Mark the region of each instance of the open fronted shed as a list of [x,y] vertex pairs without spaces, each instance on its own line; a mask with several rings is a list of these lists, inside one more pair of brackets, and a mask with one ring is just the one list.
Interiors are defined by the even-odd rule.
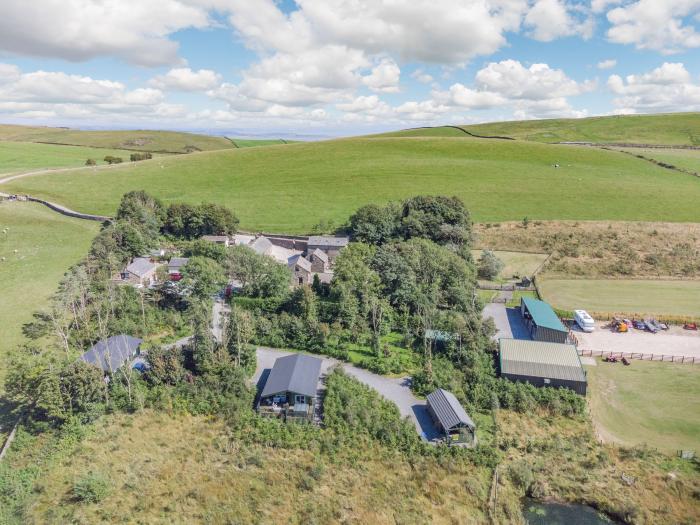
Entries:
[[455,396],[450,392],[442,389],[438,389],[427,396],[427,406],[433,420],[448,440],[449,444],[470,443],[474,443],[475,439],[475,424],[466,412]]
[[543,301],[529,297],[522,297],[520,309],[531,336],[533,340],[566,344],[568,340],[568,330],[563,324],[549,304]]

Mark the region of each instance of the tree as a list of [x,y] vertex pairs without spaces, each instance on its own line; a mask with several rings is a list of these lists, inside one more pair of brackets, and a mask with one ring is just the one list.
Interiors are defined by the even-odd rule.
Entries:
[[155,198],[143,191],[132,191],[123,195],[115,217],[117,221],[123,221],[127,222],[141,231],[147,242],[152,243],[158,236],[163,225],[166,215],[165,209],[161,201]]
[[111,165],[111,164],[115,164],[122,163],[123,161],[122,157],[117,157],[109,155],[103,158],[104,162],[105,162]]
[[95,159],[89,158],[88,158],[85,163],[86,166],[94,166],[97,164]]
[[418,237],[430,239],[440,244],[453,244],[459,246],[471,244],[472,226],[470,215],[463,202],[457,197],[435,196],[418,196],[407,200],[403,204],[401,223],[404,239]]
[[493,251],[489,250],[484,250],[478,262],[478,276],[483,279],[492,280],[498,276],[504,267],[504,263],[497,257]]
[[318,323],[318,297],[309,286],[300,286],[293,291],[288,304],[288,308],[291,313],[305,321],[310,326]]
[[255,349],[250,343],[255,334],[255,325],[253,316],[248,311],[234,307],[231,312],[229,321],[226,332],[227,348],[234,361],[235,366],[240,367],[250,373],[254,371],[256,362]]
[[187,257],[191,257],[198,256],[207,257],[214,260],[220,264],[225,266],[228,255],[228,251],[225,245],[213,243],[203,239],[196,239],[186,244],[184,251],[184,255]]
[[66,412],[72,414],[91,413],[96,406],[100,405],[106,401],[106,387],[102,370],[79,359],[66,367],[59,373],[59,387]]
[[280,264],[270,257],[256,253],[250,248],[246,246],[236,246],[229,249],[227,262],[229,277],[240,283],[243,295],[253,297],[283,297],[289,290],[291,279],[291,274],[288,266]]
[[175,385],[183,379],[185,372],[183,364],[183,356],[179,348],[172,348],[156,347],[148,350],[148,361],[149,367],[145,375],[148,382],[153,385]]
[[196,256],[189,259],[188,264],[182,268],[182,285],[184,289],[188,291],[190,295],[198,299],[203,299],[209,297],[222,289],[227,281],[224,271],[220,264],[213,260],[205,257]]
[[192,239],[211,234],[220,235],[230,235],[235,234],[239,221],[232,211],[225,207],[214,204],[191,205],[187,204],[172,204],[168,209],[163,231],[173,236],[188,239]]
[[400,224],[400,215],[401,209],[399,205],[394,203],[390,203],[383,207],[373,204],[367,205],[360,208],[350,217],[350,232],[353,240],[367,244],[380,245],[390,241],[398,236]]

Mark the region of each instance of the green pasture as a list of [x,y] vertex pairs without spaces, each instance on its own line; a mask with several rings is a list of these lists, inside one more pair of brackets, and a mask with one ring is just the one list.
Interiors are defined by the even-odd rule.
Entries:
[[633,360],[631,366],[607,363],[597,360],[597,366],[587,366],[589,401],[593,418],[603,436],[626,445],[638,445],[644,443],[666,452],[673,453],[681,449],[691,449],[700,454],[700,366]]
[[622,312],[632,314],[660,315],[700,317],[700,281],[662,280],[632,280],[554,279],[538,278],[538,287],[544,299],[559,309],[570,310],[581,308],[593,312]]
[[579,147],[468,138],[364,138],[293,144],[286,147],[259,147],[164,157],[152,162],[134,163],[105,169],[74,171],[18,179],[4,186],[7,190],[44,197],[77,210],[112,215],[125,191],[143,189],[166,201],[214,202],[230,206],[238,215],[244,229],[301,233],[309,231],[322,220],[341,226],[352,212],[364,204],[385,202],[419,194],[444,194],[462,197],[477,222],[531,219],[697,221],[700,198],[700,179],[668,170],[619,152]]

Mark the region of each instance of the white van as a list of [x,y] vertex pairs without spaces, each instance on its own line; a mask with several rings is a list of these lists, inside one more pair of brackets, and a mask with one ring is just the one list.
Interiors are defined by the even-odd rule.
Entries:
[[584,332],[593,332],[595,328],[595,323],[593,318],[584,310],[575,310],[575,321]]

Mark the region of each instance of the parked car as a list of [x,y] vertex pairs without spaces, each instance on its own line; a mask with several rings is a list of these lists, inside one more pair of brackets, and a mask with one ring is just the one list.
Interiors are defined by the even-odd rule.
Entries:
[[649,320],[645,320],[644,322],[646,329],[650,332],[654,334],[658,332],[658,330]]
[[632,321],[633,323],[634,328],[640,330],[646,330],[646,324],[641,320],[636,320],[636,319]]
[[575,314],[574,318],[579,327],[585,332],[593,332],[595,328],[595,322],[593,318],[584,310],[575,310]]

